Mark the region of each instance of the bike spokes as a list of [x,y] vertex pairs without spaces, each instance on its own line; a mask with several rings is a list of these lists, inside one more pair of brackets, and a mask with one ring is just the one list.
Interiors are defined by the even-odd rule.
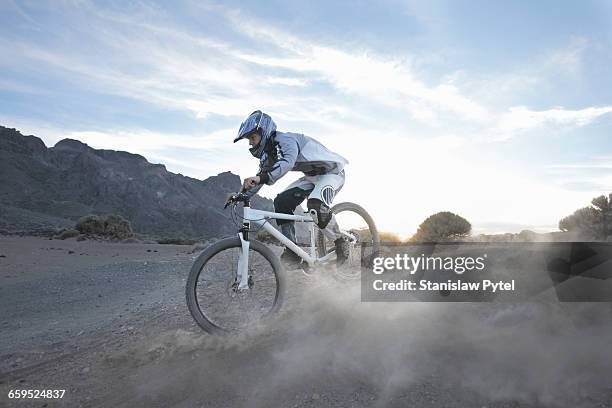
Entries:
[[271,263],[264,257],[255,251],[249,251],[248,258],[248,287],[243,289],[239,288],[238,262],[240,258],[241,248],[228,248],[217,253],[202,266],[195,288],[198,306],[201,312],[212,324],[229,331],[241,329],[250,324],[256,322],[270,313],[273,308],[278,289],[277,281]]
[[[370,216],[360,206],[350,203],[342,203],[333,207],[334,217],[338,227],[335,233],[341,235],[347,243],[349,251],[349,256],[345,263],[340,266],[336,269],[336,276],[342,279],[359,279],[362,265],[366,265],[371,259],[374,252],[378,247],[378,234],[375,226]],[[319,251],[320,257],[331,252],[335,252],[335,239],[330,237],[329,231],[323,231],[319,236],[318,242],[324,249]]]

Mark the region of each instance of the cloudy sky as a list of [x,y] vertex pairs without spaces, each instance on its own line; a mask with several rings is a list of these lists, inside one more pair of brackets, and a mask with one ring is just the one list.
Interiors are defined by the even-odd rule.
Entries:
[[[349,159],[346,184],[337,201],[358,201],[372,213],[381,229],[410,235],[427,216],[446,209],[469,219],[476,232],[517,232],[522,229],[555,230],[560,218],[589,203],[592,197],[612,192],[612,1],[400,1],[201,1],[161,2],[95,1],[5,1],[0,2],[0,124],[41,137],[49,147],[65,137],[80,139],[93,147],[132,151],[167,166],[168,170],[201,179],[229,170],[244,177],[255,174],[258,162],[249,155],[246,143],[230,143],[242,119],[257,107],[271,114],[281,130],[309,134]],[[296,177],[296,173],[261,192],[271,198]]]

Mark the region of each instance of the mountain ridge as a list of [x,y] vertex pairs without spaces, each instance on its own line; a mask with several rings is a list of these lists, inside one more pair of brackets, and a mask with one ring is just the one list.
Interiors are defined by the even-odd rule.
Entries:
[[[228,171],[201,180],[168,171],[163,164],[150,163],[144,156],[130,152],[92,148],[87,144],[75,139],[62,139],[52,147],[47,147],[41,139],[32,135],[22,135],[17,129],[0,126],[0,215],[0,230],[7,232],[37,233],[72,226],[82,216],[92,214],[118,214],[129,220],[136,232],[152,236],[198,238],[220,237],[237,231],[230,219],[230,212],[222,209],[227,194],[237,191],[241,184],[240,177]],[[271,200],[256,196],[253,201],[253,207],[269,210],[273,208]]]

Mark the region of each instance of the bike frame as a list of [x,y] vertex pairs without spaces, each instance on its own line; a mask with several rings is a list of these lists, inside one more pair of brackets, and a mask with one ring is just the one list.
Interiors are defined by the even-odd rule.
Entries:
[[[243,227],[238,234],[241,241],[242,249],[238,264],[237,279],[239,279],[238,289],[248,289],[248,256],[250,244],[248,232],[252,224],[264,229],[279,241],[299,256],[311,267],[317,264],[322,264],[327,262],[334,253],[332,252],[322,257],[317,258],[316,253],[316,230],[313,216],[309,213],[304,213],[304,215],[295,215],[258,210],[245,205],[243,219]],[[268,222],[273,219],[290,220],[296,222],[310,223],[310,254],[291,241],[275,228]],[[350,235],[341,230],[342,234]]]

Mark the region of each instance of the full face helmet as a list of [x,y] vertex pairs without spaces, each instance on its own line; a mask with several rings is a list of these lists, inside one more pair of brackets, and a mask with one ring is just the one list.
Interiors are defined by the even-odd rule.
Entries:
[[261,157],[273,135],[276,131],[276,125],[270,116],[258,110],[250,114],[241,125],[237,136],[234,140],[234,143],[255,133],[259,133],[261,138],[258,144],[249,149],[252,155],[257,158],[261,158]]

